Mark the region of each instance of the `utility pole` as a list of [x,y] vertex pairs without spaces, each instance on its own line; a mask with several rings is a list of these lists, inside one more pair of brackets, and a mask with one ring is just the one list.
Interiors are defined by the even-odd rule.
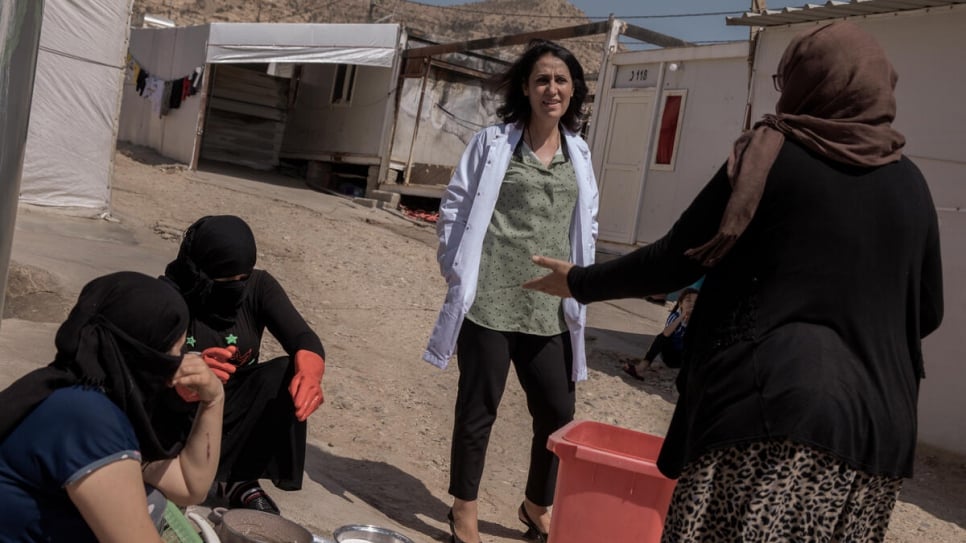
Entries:
[[[748,68],[748,85],[749,101],[746,105],[744,129],[748,130],[751,126],[751,107],[750,99],[754,76],[754,70],[758,46],[760,28],[752,25],[749,29],[749,45]],[[756,13],[760,13],[766,9],[766,0],[751,0],[751,10]]]
[[[766,0],[751,0],[751,9],[753,12],[760,13],[766,9]],[[758,31],[758,27],[751,26],[750,29],[750,35],[749,37],[752,42],[754,42]]]

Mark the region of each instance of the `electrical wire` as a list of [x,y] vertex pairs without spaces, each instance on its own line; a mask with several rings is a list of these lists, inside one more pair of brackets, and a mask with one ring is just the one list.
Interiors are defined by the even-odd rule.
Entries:
[[[522,16],[536,18],[563,19],[581,19],[581,15],[561,15],[539,14],[523,12],[512,12],[485,10],[456,6],[436,5],[407,0],[406,3],[458,12],[493,15],[516,16]],[[615,15],[615,18],[624,20],[629,19],[645,19],[678,18],[733,15],[745,13],[745,11],[738,10],[736,11],[696,12],[669,14],[631,15]],[[590,19],[608,19],[611,15],[599,16],[584,15],[583,18]]]
[[464,119],[459,117],[445,108],[438,102],[434,102],[434,106],[439,109],[445,114],[451,118],[463,127],[471,130],[475,132],[488,126]]

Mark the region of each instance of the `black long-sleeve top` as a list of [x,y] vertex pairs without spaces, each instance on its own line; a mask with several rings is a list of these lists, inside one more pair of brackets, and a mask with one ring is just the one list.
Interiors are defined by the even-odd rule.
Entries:
[[567,280],[574,297],[581,303],[674,291],[707,274],[685,338],[684,362],[676,383],[680,394],[658,463],[665,475],[677,477],[685,464],[713,448],[766,439],[788,439],[832,453],[855,468],[876,475],[911,476],[916,438],[918,382],[924,376],[920,340],[939,326],[943,311],[940,249],[937,217],[926,182],[916,166],[907,158],[875,169],[846,166],[814,155],[792,141],[786,141],[771,170],[755,217],[729,254],[715,268],[705,269],[682,253],[709,240],[718,229],[731,189],[723,167],[662,239],[613,261],[571,270]]
[[263,334],[266,327],[290,357],[300,350],[309,350],[324,358],[325,354],[320,338],[308,325],[291,302],[283,288],[268,271],[255,269],[250,276],[242,304],[237,313],[235,323],[226,329],[217,330],[194,318],[189,326],[186,350],[201,351],[209,347],[227,347],[234,344],[238,349],[231,361],[240,366],[257,363],[259,359],[259,351]]

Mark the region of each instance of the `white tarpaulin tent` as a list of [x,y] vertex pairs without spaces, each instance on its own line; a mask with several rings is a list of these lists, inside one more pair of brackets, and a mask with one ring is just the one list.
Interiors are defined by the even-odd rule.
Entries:
[[[387,84],[392,82],[388,74],[396,71],[403,33],[399,24],[297,24],[275,23],[211,23],[198,26],[155,29],[134,29],[131,33],[129,49],[132,58],[140,67],[155,77],[168,81],[185,77],[204,66],[204,86],[209,85],[214,65],[352,65],[375,68],[384,73]],[[206,124],[206,101],[210,96],[203,88],[200,97],[190,97],[177,108],[159,115],[130,82],[124,87],[119,139],[152,148],[167,158],[194,165],[201,151]],[[276,131],[280,140],[288,110],[284,104],[272,104],[270,108],[257,106],[261,114],[278,120]],[[264,95],[266,82],[246,80],[246,92],[257,89]],[[224,105],[225,95],[213,97]],[[393,104],[390,99],[383,97],[380,103]],[[250,112],[253,108],[250,103],[244,107]],[[379,110],[381,120],[387,113]],[[208,136],[213,132],[208,124]],[[230,99],[241,99],[236,94]]]
[[93,215],[108,210],[120,100],[132,4],[132,0],[47,0],[45,5],[28,134],[25,150],[20,201],[36,205],[78,208]]
[[336,63],[375,66],[388,68],[392,65],[399,39],[399,25],[393,24],[271,24],[249,23],[211,23],[206,58],[209,63]]

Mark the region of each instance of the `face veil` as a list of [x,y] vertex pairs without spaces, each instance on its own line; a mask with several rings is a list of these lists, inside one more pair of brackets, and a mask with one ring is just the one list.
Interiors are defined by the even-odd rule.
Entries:
[[0,438],[6,435],[44,399],[57,389],[72,386],[87,386],[101,389],[127,416],[138,438],[143,458],[149,461],[176,456],[181,447],[180,443],[166,447],[162,446],[150,421],[153,413],[158,409],[158,401],[181,362],[181,356],[172,356],[168,352],[185,332],[188,324],[188,310],[179,293],[166,282],[135,272],[119,272],[95,279],[85,286],[67,319],[58,330],[55,341],[57,353],[52,364],[28,374],[0,393]]
[[245,296],[247,279],[218,280],[251,274],[254,268],[257,254],[254,236],[249,226],[239,217],[228,215],[202,217],[188,228],[176,259],[167,265],[165,276],[177,285],[189,306],[192,316],[217,329],[223,329],[234,324],[237,310]]

